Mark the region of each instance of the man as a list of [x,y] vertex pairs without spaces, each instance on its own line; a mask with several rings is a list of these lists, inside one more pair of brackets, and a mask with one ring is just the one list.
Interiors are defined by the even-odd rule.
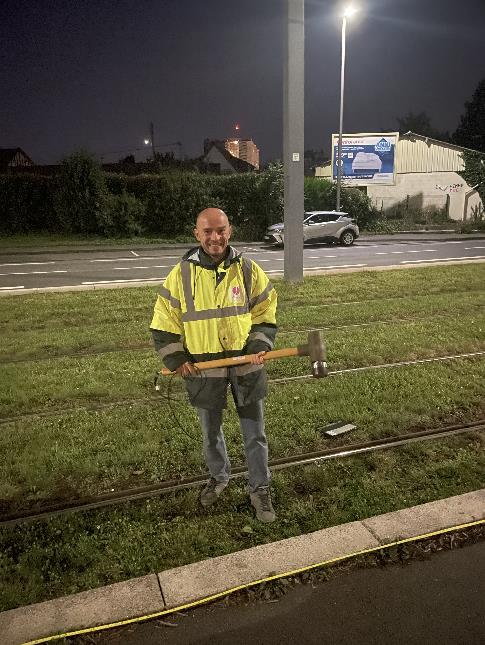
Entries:
[[[202,429],[204,455],[211,477],[201,494],[201,504],[206,507],[214,504],[229,482],[230,468],[222,427],[222,414],[227,402],[227,389],[230,384],[240,422],[248,469],[250,498],[258,519],[264,522],[272,522],[276,518],[271,501],[267,442],[264,429],[263,400],[267,392],[267,381],[263,355],[273,347],[277,328],[275,319],[277,295],[267,276],[255,262],[245,258],[228,244],[232,231],[226,214],[218,208],[207,208],[198,215],[194,234],[200,245],[188,251],[169,274],[160,290],[150,327],[156,348],[166,367],[183,377],[191,404],[197,409]],[[214,359],[245,355],[252,355],[250,364],[200,371],[194,367],[194,363]]]

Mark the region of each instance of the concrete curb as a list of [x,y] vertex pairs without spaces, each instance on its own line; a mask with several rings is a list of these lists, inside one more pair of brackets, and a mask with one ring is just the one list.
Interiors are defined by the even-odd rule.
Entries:
[[485,520],[485,489],[444,499],[287,539],[262,545],[162,572],[57,599],[7,611],[0,614],[0,630],[3,645],[24,645],[32,641],[41,642],[48,637],[124,622],[133,622],[192,604],[199,604],[214,596],[221,595],[248,585],[256,584],[266,578],[279,577],[334,561],[339,560],[401,540],[422,537],[468,523]]

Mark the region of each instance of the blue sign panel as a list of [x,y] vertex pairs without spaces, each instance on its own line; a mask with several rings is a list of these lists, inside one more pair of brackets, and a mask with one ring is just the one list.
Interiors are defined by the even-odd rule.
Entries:
[[[395,162],[395,154],[398,137],[398,133],[343,135],[342,140],[342,152],[341,157],[342,171],[341,178],[344,183],[357,185],[380,184],[394,184]],[[333,135],[332,139],[333,157],[332,155],[333,179],[337,180],[338,135]]]

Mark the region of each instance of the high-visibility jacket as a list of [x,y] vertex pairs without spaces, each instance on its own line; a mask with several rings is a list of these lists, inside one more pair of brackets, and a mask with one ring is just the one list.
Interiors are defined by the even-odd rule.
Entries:
[[[276,318],[277,294],[265,273],[255,262],[244,257],[231,246],[226,258],[216,266],[199,246],[190,250],[171,271],[159,291],[150,328],[154,339],[156,349],[167,368],[174,370],[186,361],[197,362],[266,351],[273,348],[276,331]],[[226,407],[227,386],[230,381],[237,406],[243,406],[265,397],[267,390],[267,380],[264,366],[249,364],[201,371],[199,375],[184,379],[192,406],[209,409]]]

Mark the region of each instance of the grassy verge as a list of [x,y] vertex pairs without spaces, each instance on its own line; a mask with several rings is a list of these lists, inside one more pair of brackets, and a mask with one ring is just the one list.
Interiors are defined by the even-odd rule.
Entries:
[[[0,417],[17,416],[15,420],[0,426],[0,503],[3,511],[37,507],[43,503],[205,472],[197,418],[185,400],[180,382],[173,381],[171,401],[166,392],[153,402],[152,375],[159,365],[151,349],[132,350],[146,342],[155,289],[145,288],[90,293],[52,294],[4,298],[0,321],[3,338],[0,361],[22,356],[26,362],[3,365],[0,380]],[[269,541],[480,488],[485,484],[484,434],[472,434],[352,459],[276,473],[274,483],[278,522],[268,527],[255,522],[242,481],[233,483],[216,509],[204,513],[199,507],[196,489],[110,510],[85,513],[0,531],[0,608],[4,609],[104,584]],[[307,327],[325,327],[331,370],[485,350],[485,264],[309,278],[288,290],[280,281],[279,347],[303,342]],[[485,360],[478,358],[345,374],[318,381],[308,380],[272,385],[266,404],[266,420],[271,458],[404,433],[431,426],[485,417]],[[224,424],[233,465],[244,463],[237,417],[231,404]],[[270,377],[301,375],[309,371],[305,358],[269,363]],[[323,425],[340,419],[353,422],[358,428],[351,434],[332,441],[321,432]],[[73,358],[68,353],[81,350],[94,352],[112,348],[125,351]],[[112,401],[115,407],[94,411],[73,408]],[[51,416],[35,416],[48,410]]]
[[99,247],[125,245],[129,246],[138,245],[163,244],[189,243],[193,241],[193,238],[189,236],[180,236],[168,239],[159,237],[143,237],[119,238],[108,238],[100,236],[87,236],[50,233],[32,234],[5,236],[0,236],[0,249],[13,248],[57,247],[64,246],[101,246]]

